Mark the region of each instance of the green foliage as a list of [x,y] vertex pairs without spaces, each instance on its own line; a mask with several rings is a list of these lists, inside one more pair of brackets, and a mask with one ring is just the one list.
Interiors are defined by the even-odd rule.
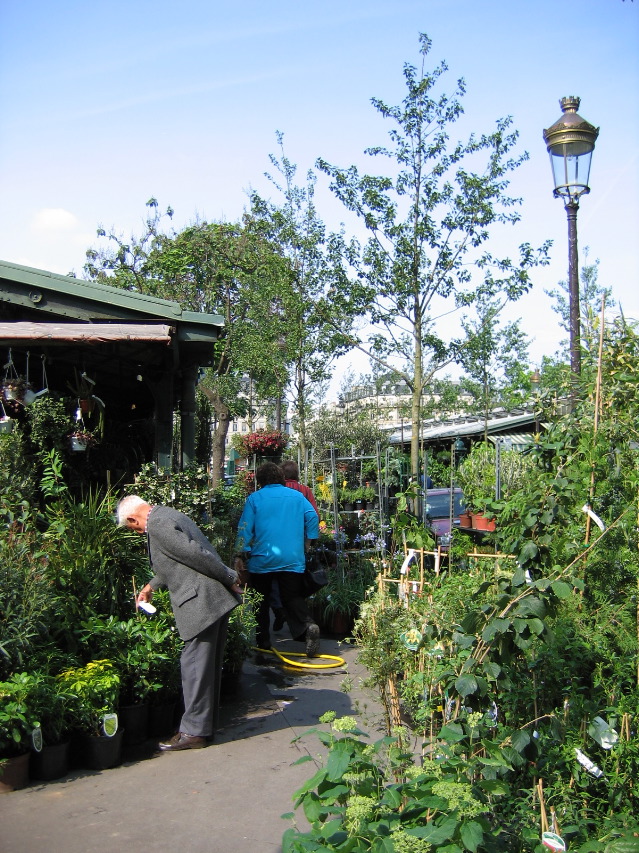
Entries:
[[499,316],[503,306],[496,299],[480,296],[477,301],[477,319],[461,321],[467,337],[461,349],[460,360],[470,379],[463,379],[461,385],[474,397],[474,404],[469,410],[479,412],[486,420],[494,408],[501,405],[509,409],[521,403],[523,395],[531,389],[527,370],[528,360],[528,346],[527,335],[521,330],[520,320],[500,326]]
[[41,680],[41,674],[24,672],[14,674],[4,681],[0,681],[0,757],[4,758],[22,754],[29,749],[31,732],[39,723],[39,719],[36,715],[36,703],[33,698]]
[[509,118],[497,120],[493,130],[455,143],[449,134],[462,112],[465,84],[461,79],[452,95],[440,90],[440,80],[448,68],[443,62],[430,71],[425,65],[432,45],[426,34],[420,34],[420,67],[404,64],[406,95],[401,105],[391,106],[374,97],[373,106],[391,125],[389,147],[372,146],[365,153],[389,161],[389,168],[381,175],[360,174],[356,167],[340,168],[319,159],[317,166],[331,178],[331,189],[347,209],[359,217],[370,235],[358,265],[361,286],[333,296],[335,304],[354,305],[367,312],[373,331],[366,341],[353,334],[353,343],[371,354],[379,367],[397,373],[412,391],[412,417],[411,460],[413,472],[417,472],[421,399],[433,376],[464,352],[464,340],[441,338],[436,318],[452,308],[469,308],[479,297],[499,299],[503,304],[518,298],[530,288],[529,269],[547,262],[548,244],[536,250],[528,244],[520,245],[518,260],[495,257],[485,246],[497,228],[517,222],[517,199],[508,196],[509,176],[528,156],[514,153],[518,138]]
[[0,530],[0,623],[2,630],[0,637],[0,678],[6,678],[28,666],[33,666],[38,656],[38,650],[50,642],[50,632],[53,627],[52,614],[55,608],[57,598],[46,576],[47,554],[40,535],[33,528],[22,528],[16,525],[9,529]]
[[309,442],[313,447],[316,458],[329,458],[332,446],[339,455],[350,454],[354,450],[357,455],[371,455],[375,453],[379,442],[384,449],[387,443],[387,436],[368,418],[364,417],[346,421],[342,416],[322,410],[314,421],[309,425]]
[[148,561],[140,537],[115,525],[113,499],[110,495],[103,497],[92,494],[86,500],[78,501],[66,496],[48,506],[46,513],[47,528],[44,534],[44,548],[47,552],[44,574],[56,595],[52,616],[56,625],[56,638],[69,650],[76,650],[75,627],[90,613],[105,617],[113,615],[121,618],[133,611],[133,584],[139,589],[149,577]]
[[246,589],[242,597],[242,603],[232,610],[229,618],[228,631],[223,662],[223,673],[233,673],[240,672],[243,662],[247,659],[256,643],[255,638],[255,633],[257,626],[257,609],[262,596],[254,590]]
[[398,851],[494,851],[500,849],[498,842],[504,831],[490,819],[494,804],[509,789],[505,783],[480,773],[472,782],[460,774],[458,755],[463,749],[476,748],[470,727],[460,726],[441,733],[440,754],[436,760],[424,760],[421,767],[415,765],[413,756],[406,748],[401,734],[383,738],[371,744],[367,744],[353,717],[336,718],[332,711],[320,718],[321,723],[330,723],[332,731],[312,730],[327,750],[327,757],[318,771],[294,795],[295,808],[302,807],[311,828],[307,832],[291,828],[283,836],[283,853],[297,853],[314,850],[394,852]]
[[[492,507],[495,500],[497,479],[496,452],[494,445],[481,442],[475,444],[468,455],[459,466],[455,474],[455,480],[463,491],[467,508],[477,512],[484,512]],[[499,468],[502,499],[507,500],[512,496],[522,491],[525,484],[528,490],[533,486],[536,465],[533,457],[524,455],[517,450],[501,450]]]
[[120,680],[112,662],[106,659],[91,661],[84,666],[65,670],[57,676],[59,682],[72,698],[69,704],[71,723],[74,730],[88,735],[99,735],[103,715],[117,712]]
[[160,611],[151,618],[141,614],[126,620],[119,620],[113,616],[102,618],[95,616],[85,619],[76,630],[83,655],[94,660],[98,655],[107,657],[112,663],[120,679],[119,705],[128,705],[148,701],[157,703],[157,694],[176,696],[179,682],[179,656],[183,645],[176,632],[171,619]]
[[124,487],[125,494],[136,494],[153,505],[171,506],[177,510],[190,516],[199,525],[205,525],[207,517],[210,513],[210,494],[211,486],[210,475],[204,465],[192,465],[181,471],[173,472],[157,468],[152,462],[142,466],[135,482]]
[[[199,221],[178,232],[171,229],[165,233],[156,199],[150,199],[145,234],[125,241],[114,232],[99,235],[108,239],[106,249],[88,251],[87,272],[99,281],[178,302],[186,310],[221,314],[225,324],[216,343],[213,362],[199,385],[216,414],[217,424],[212,446],[214,483],[222,479],[224,443],[230,416],[246,411],[246,402],[240,391],[245,375],[251,376],[258,395],[267,398],[272,395],[274,376],[280,376],[280,390],[286,383],[286,353],[278,347],[284,321],[283,311],[293,276],[290,263],[259,221],[246,215],[240,223],[210,223]],[[166,210],[170,220],[173,211]]]
[[333,301],[333,294],[358,285],[349,279],[350,264],[356,251],[356,243],[347,243],[342,233],[328,233],[318,214],[315,202],[316,175],[309,171],[304,186],[296,183],[297,168],[284,153],[283,134],[277,133],[279,156],[269,156],[275,173],[267,175],[279,195],[279,202],[267,201],[254,192],[251,196],[251,213],[257,224],[278,245],[290,264],[292,275],[287,287],[280,295],[278,309],[272,318],[278,337],[278,348],[283,364],[273,371],[273,397],[289,385],[293,406],[293,413],[302,459],[307,451],[307,425],[311,403],[320,401],[321,389],[330,377],[330,368],[335,357],[350,346],[349,333],[354,321],[354,314]]
[[370,557],[353,553],[341,554],[340,559],[330,563],[326,566],[328,579],[328,584],[314,594],[311,600],[327,620],[337,613],[355,617],[375,582],[377,568],[375,560]]
[[33,404],[26,408],[26,431],[28,435],[29,445],[34,456],[42,461],[47,455],[50,459],[53,450],[62,455],[66,448],[68,434],[73,424],[67,407],[64,401],[48,394],[35,400]]
[[36,473],[33,465],[26,451],[26,444],[21,430],[15,430],[10,433],[0,433],[0,520],[11,523],[22,516],[26,508],[36,500]]
[[395,514],[391,519],[391,525],[396,550],[400,550],[404,544],[409,548],[432,550],[434,546],[434,539],[432,533],[412,511],[419,494],[419,487],[413,483],[406,491],[399,494]]

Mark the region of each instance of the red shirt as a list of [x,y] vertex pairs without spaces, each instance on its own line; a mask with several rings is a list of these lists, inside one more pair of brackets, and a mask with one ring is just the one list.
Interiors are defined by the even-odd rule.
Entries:
[[319,519],[319,512],[312,490],[307,486],[291,479],[287,479],[285,482],[286,486],[302,493],[312,505],[316,512]]

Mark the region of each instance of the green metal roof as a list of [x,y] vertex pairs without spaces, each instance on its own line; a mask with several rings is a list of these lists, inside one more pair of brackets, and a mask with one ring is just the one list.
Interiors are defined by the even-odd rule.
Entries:
[[0,299],[42,312],[56,314],[62,313],[78,319],[97,319],[132,320],[138,317],[142,322],[151,318],[184,322],[196,339],[202,334],[207,338],[215,329],[224,326],[224,318],[220,315],[183,311],[177,302],[131,292],[119,288],[49,272],[0,260]]

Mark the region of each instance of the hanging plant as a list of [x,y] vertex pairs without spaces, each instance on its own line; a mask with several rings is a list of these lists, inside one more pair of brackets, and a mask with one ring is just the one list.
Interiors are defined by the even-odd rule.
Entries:
[[255,432],[243,436],[237,440],[238,450],[244,456],[249,457],[254,455],[263,456],[277,456],[285,449],[288,444],[288,437],[279,430],[267,431],[262,429]]
[[69,445],[72,452],[84,452],[89,447],[96,444],[97,440],[95,434],[87,430],[79,429],[74,429],[69,435]]

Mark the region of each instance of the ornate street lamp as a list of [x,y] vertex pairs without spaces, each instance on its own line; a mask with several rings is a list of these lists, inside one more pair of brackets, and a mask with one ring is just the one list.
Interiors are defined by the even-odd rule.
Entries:
[[577,214],[580,196],[589,193],[588,181],[592,154],[599,130],[576,114],[580,104],[580,98],[571,96],[560,99],[560,104],[563,114],[549,129],[542,131],[550,156],[555,187],[553,196],[563,198],[568,220],[569,260],[570,351],[571,374],[576,378],[581,372],[579,286],[577,239]]

